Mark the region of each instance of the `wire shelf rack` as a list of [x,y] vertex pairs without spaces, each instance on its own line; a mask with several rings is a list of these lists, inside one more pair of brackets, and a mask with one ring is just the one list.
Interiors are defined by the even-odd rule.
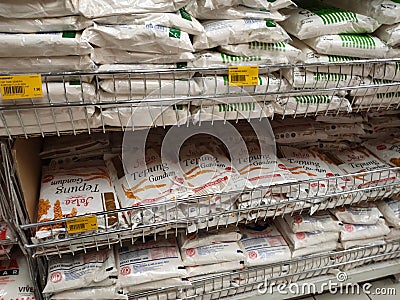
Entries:
[[[155,289],[150,291],[133,293],[129,294],[129,299],[147,300],[154,299],[218,299],[236,296],[240,296],[244,297],[251,293],[260,295],[259,290],[263,290],[268,291],[268,289],[283,283],[287,285],[304,280],[309,278],[313,278],[345,271],[368,264],[373,264],[388,260],[393,260],[400,257],[400,241],[392,241],[378,246],[364,246],[346,250],[320,254],[303,257],[284,262],[257,267],[246,268],[241,270],[206,276],[199,279],[193,279],[190,286],[178,288]],[[335,279],[336,275],[331,277]]]
[[42,83],[43,97],[32,99],[2,100],[0,104],[0,135],[10,137],[17,136],[56,135],[109,130],[132,130],[157,126],[180,125],[205,121],[267,118],[304,117],[318,115],[334,115],[352,112],[393,110],[400,108],[400,59],[379,59],[339,62],[286,65],[259,65],[259,85],[241,87],[228,84],[228,67],[137,70],[115,70],[107,72],[92,72],[46,73],[42,74]]
[[[36,223],[22,223],[18,225],[27,236],[31,236],[45,226],[49,237],[40,239],[34,238],[30,241],[26,240],[25,246],[35,256],[44,256],[57,255],[95,248],[120,243],[126,240],[134,242],[138,239],[143,239],[147,236],[153,236],[155,240],[160,235],[177,235],[179,231],[196,232],[201,229],[206,229],[225,226],[232,224],[245,223],[305,211],[313,213],[316,211],[345,205],[349,205],[363,201],[371,201],[398,194],[400,190],[400,167],[371,171],[343,176],[330,177],[328,182],[325,178],[257,188],[251,190],[235,191],[197,197],[177,199],[172,202],[163,202],[102,212],[92,214],[100,220],[112,215],[121,214],[129,217],[136,216],[131,225],[120,225],[102,228],[96,231],[74,234],[68,234],[66,222],[74,218],[64,218],[51,221]],[[329,189],[316,193],[311,191],[311,186],[322,185],[339,181],[347,183],[341,191]],[[210,204],[210,198],[220,199],[234,196],[235,201],[227,208],[215,210],[214,206]],[[286,194],[292,192],[295,196],[275,198],[271,195]],[[306,188],[308,187],[310,192],[305,195],[294,192]],[[65,228],[62,232],[54,230],[61,227]],[[363,183],[358,182],[359,178],[363,178]],[[19,199],[15,199],[16,204]]]

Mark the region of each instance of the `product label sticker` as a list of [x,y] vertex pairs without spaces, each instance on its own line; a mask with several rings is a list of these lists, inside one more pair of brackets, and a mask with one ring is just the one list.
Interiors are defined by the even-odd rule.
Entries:
[[89,231],[98,230],[98,226],[97,217],[95,216],[84,216],[86,217],[74,218],[76,219],[66,221],[68,232],[69,233],[71,234],[84,232]]
[[258,85],[258,76],[259,70],[258,66],[230,66],[229,69],[229,85],[240,86],[245,86]]
[[29,75],[18,75],[4,76],[0,76],[0,88],[3,101],[4,100],[10,100],[28,98],[39,98],[43,97],[41,74],[31,74]]

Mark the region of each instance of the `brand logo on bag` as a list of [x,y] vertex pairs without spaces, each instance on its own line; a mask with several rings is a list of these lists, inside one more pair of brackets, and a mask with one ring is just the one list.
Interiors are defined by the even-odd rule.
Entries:
[[62,276],[61,272],[54,272],[56,273],[52,273],[50,276],[50,282],[57,283],[62,281]]
[[194,248],[188,248],[190,249],[186,249],[186,254],[187,256],[191,257],[195,255],[196,251]]
[[124,266],[126,267],[121,268],[120,273],[122,276],[126,276],[130,274],[131,272],[131,268],[128,266]]
[[249,258],[254,260],[254,258],[255,260],[258,256],[257,252],[254,251],[250,251],[249,254]]

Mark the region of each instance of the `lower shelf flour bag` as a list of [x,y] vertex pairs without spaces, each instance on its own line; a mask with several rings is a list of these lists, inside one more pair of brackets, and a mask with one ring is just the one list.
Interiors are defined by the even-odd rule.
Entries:
[[137,14],[152,13],[175,12],[188,4],[189,0],[165,0],[161,1],[157,0],[150,0],[144,2],[140,0],[128,0],[124,1],[114,0],[79,0],[79,13],[89,18],[96,18],[108,16],[127,14]]
[[388,225],[389,225],[398,229],[400,228],[400,199],[394,198],[388,198],[381,201],[377,202],[377,205],[379,209],[383,215]]
[[197,4],[213,10],[223,7],[228,7],[236,5],[242,5],[253,8],[269,10],[274,11],[287,7],[294,3],[290,0],[276,0],[272,1],[254,0],[197,0]]
[[183,265],[176,239],[160,239],[143,243],[138,243],[134,245],[118,249],[119,266],[118,287],[128,287],[170,278],[186,278],[187,274]]
[[66,255],[61,258],[57,257],[49,261],[48,272],[48,278],[47,283],[43,291],[44,294],[58,293],[59,292],[78,289],[90,286],[110,286],[115,284],[118,273],[118,269],[116,265],[116,260],[114,255],[114,251],[112,248],[98,251],[92,251],[75,255]]
[[128,211],[125,213],[127,217],[133,224],[148,223],[163,221],[170,219],[175,219],[180,215],[177,206],[174,200],[189,195],[184,183],[184,179],[176,171],[173,165],[166,160],[162,160],[159,152],[154,148],[148,148],[145,152],[146,158],[144,158],[143,150],[139,147],[128,150],[130,155],[124,155],[123,161],[120,156],[106,157],[106,163],[112,177],[116,192],[122,207],[139,207],[143,205],[150,204],[167,202],[167,204],[160,205],[160,212],[157,206],[144,209]]
[[353,97],[352,104],[355,108],[360,109],[369,109],[372,107],[376,107],[380,109],[386,108],[388,107],[397,105],[397,104],[400,99],[400,92],[390,92],[386,93],[378,93],[371,95]]
[[[42,222],[60,219],[94,214],[100,212],[112,211],[119,208],[119,204],[116,197],[112,181],[109,173],[103,162],[92,162],[78,168],[52,170],[50,167],[43,167],[39,202],[38,207],[38,223]],[[37,239],[54,238],[62,239],[70,231],[75,231],[82,224],[71,224],[66,229],[63,223],[55,223],[57,224],[39,226],[35,236]],[[98,230],[108,230],[124,224],[122,217],[119,213],[111,213],[100,217],[96,217]],[[91,230],[97,230],[94,226]]]
[[99,18],[97,18],[94,20],[97,24],[108,25],[144,25],[151,24],[165,26],[165,27],[178,29],[185,32],[189,34],[196,35],[202,33],[204,30],[203,26],[183,8],[175,13],[157,13],[135,14],[129,14],[117,15]]
[[301,1],[299,8],[292,8],[286,9],[282,12],[290,17],[281,23],[284,29],[289,33],[302,40],[329,34],[350,33],[373,33],[379,26],[377,21],[370,17],[333,7],[314,0],[312,1]]
[[188,34],[178,29],[165,27],[166,26],[156,25],[150,23],[146,25],[96,25],[93,27],[87,28],[82,34],[82,38],[99,47],[130,51],[141,52],[165,54],[176,54],[184,52],[193,52],[194,50]]
[[369,140],[363,143],[363,146],[370,151],[380,159],[388,164],[396,167],[400,167],[400,138],[394,137],[389,140],[385,139],[375,139]]
[[385,58],[389,51],[389,47],[377,37],[366,34],[339,34],[335,35],[325,35],[304,40],[305,43],[321,54],[346,56],[360,58]]
[[240,243],[246,255],[245,266],[256,266],[276,263],[285,261],[291,259],[291,252],[287,243],[281,234],[273,224],[266,223],[264,224],[257,224],[241,228],[242,237]]
[[11,0],[5,0],[1,2],[0,12],[0,16],[8,18],[11,16],[14,18],[39,18],[56,17],[74,15],[78,15],[78,0]]
[[35,300],[34,290],[34,286],[31,280],[30,269],[26,260],[23,254],[19,250],[8,260],[0,260],[1,275],[2,274],[0,281],[0,298],[6,300],[24,299],[29,300]]
[[375,35],[383,41],[387,43],[387,45],[392,46],[398,46],[400,43],[400,24],[397,24],[393,25],[384,25],[379,28],[375,33]]
[[86,55],[91,53],[92,48],[88,41],[82,38],[80,33],[70,32],[61,32],[59,33],[41,33],[13,34],[1,33],[0,38],[2,42],[0,46],[0,57],[43,57],[78,55]]
[[339,232],[341,228],[342,223],[339,221],[334,219],[332,215],[327,211],[319,211],[311,215],[302,215],[298,214],[292,215],[288,214],[284,215],[284,219],[294,233],[303,232],[326,231]]
[[129,298],[121,292],[114,284],[114,286],[102,287],[89,287],[57,293],[51,296],[50,300],[84,300],[89,299],[104,300],[108,300],[112,299],[116,300],[118,299],[122,300],[126,300]]
[[354,205],[347,207],[341,207],[331,210],[331,211],[336,217],[339,220],[343,223],[354,224],[358,224],[373,225],[377,223],[382,217],[381,213],[374,202],[365,202],[367,203],[362,203]]
[[334,6],[340,7],[344,9],[371,17],[381,24],[394,24],[400,22],[400,3],[396,0],[356,0],[346,1],[326,0],[322,0],[325,2],[330,4]]
[[239,261],[235,260],[235,261],[224,262],[216,264],[203,265],[191,266],[187,266],[186,269],[187,272],[190,280],[199,278],[197,277],[216,273],[220,274],[224,272],[231,272],[236,270],[240,270],[244,268],[244,262],[243,260]]
[[[353,97],[357,97],[357,96],[361,97],[387,93],[388,94],[395,93],[398,91],[399,87],[395,85],[390,86],[387,84],[394,84],[398,83],[393,81],[382,79],[372,79],[368,77],[365,77],[360,80],[359,87],[365,86],[369,86],[373,85],[376,87],[368,88],[363,88],[351,90],[349,91],[349,95]],[[362,105],[371,105],[371,97],[366,97],[364,101],[355,101],[355,103]],[[383,103],[382,98],[379,99],[376,95],[376,99],[372,101],[373,104],[377,104]]]
[[[191,283],[188,278],[168,278],[166,279],[158,280],[131,286],[129,287],[124,288],[123,291],[124,296],[134,293],[149,291],[152,291],[156,289],[182,288],[187,287],[191,285]],[[159,295],[156,296],[160,296],[160,293]]]
[[295,63],[300,55],[301,51],[288,43],[284,42],[273,43],[269,43],[263,42],[256,41],[240,44],[235,44],[223,45],[219,47],[219,51],[228,54],[238,56],[263,56],[270,57],[270,60],[264,61],[264,63],[269,62],[275,64],[286,64]]
[[240,19],[238,20],[231,20],[209,21],[203,23],[205,32],[194,37],[193,42],[193,47],[197,50],[208,49],[223,45],[245,43],[255,41],[260,41],[272,43],[281,42],[290,40],[289,35],[284,31],[282,27],[273,21],[269,20]]
[[341,241],[363,240],[377,238],[381,238],[383,239],[385,235],[390,233],[390,228],[385,224],[385,220],[381,219],[374,225],[364,225],[348,224],[344,224],[340,234]]

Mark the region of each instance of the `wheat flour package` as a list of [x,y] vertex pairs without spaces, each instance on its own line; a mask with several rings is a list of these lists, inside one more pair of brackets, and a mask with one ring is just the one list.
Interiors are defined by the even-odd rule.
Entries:
[[89,285],[98,286],[112,286],[116,281],[116,277],[118,274],[118,270],[116,266],[116,262],[113,249],[105,249],[107,250],[93,251],[73,256],[73,255],[68,256],[53,258],[49,261],[48,274],[48,278],[46,286],[43,293],[48,294],[83,288]]
[[385,220],[381,219],[374,225],[364,225],[348,224],[344,224],[340,234],[341,241],[363,240],[383,237],[390,232],[389,227],[385,224]]
[[388,164],[396,167],[400,167],[400,138],[393,137],[389,139],[375,139],[369,140],[363,143],[363,146],[370,151],[380,159]]
[[91,43],[99,47],[130,51],[141,52],[165,54],[176,54],[184,52],[193,52],[194,50],[188,34],[178,29],[170,28],[160,25],[150,24],[144,25],[96,25],[85,30],[82,35],[82,38],[86,39]]
[[384,25],[379,28],[375,33],[375,35],[385,42],[390,46],[396,46],[400,44],[400,24],[396,24],[392,25]]
[[276,263],[291,259],[291,252],[287,243],[281,234],[273,224],[266,224],[262,226],[262,225],[247,226],[241,230],[242,238],[240,242],[245,252],[246,257],[245,264],[247,266],[255,266]]
[[354,12],[372,17],[376,20],[381,24],[392,24],[400,22],[400,5],[398,1],[394,0],[358,0],[344,1],[326,0],[322,0],[325,2],[330,4],[334,6],[340,7]]
[[334,219],[330,213],[326,211],[319,211],[311,215],[299,215],[301,214],[290,215],[288,214],[284,215],[284,219],[289,226],[293,233],[303,232],[326,231],[339,232],[342,225],[340,221]]
[[31,280],[29,268],[27,261],[23,254],[19,251],[12,256],[10,260],[4,260],[0,261],[0,267],[2,271],[2,275],[0,282],[0,295],[1,299],[7,300],[22,299],[35,299],[34,291],[34,287]]
[[272,43],[268,43],[255,41],[241,44],[237,44],[223,45],[218,48],[220,52],[236,56],[271,56],[271,62],[278,64],[283,63],[295,63],[297,60],[301,52],[300,50],[285,42]]
[[3,0],[0,5],[0,16],[8,18],[11,16],[14,18],[33,18],[56,17],[74,15],[78,15],[78,0]]
[[245,43],[255,41],[260,41],[272,43],[281,42],[290,40],[290,38],[280,25],[270,20],[241,19],[237,20],[208,21],[203,23],[205,31],[206,32],[193,38],[193,47],[197,50],[207,49],[222,45]]
[[115,0],[79,0],[79,12],[85,16],[89,18],[97,18],[107,16],[126,14],[136,14],[153,13],[176,12],[181,8],[188,4],[189,0],[148,0],[150,1],[130,0],[123,1]]
[[[79,168],[54,170],[47,167],[43,167],[39,202],[38,207],[38,222],[50,221],[68,217],[74,217],[106,211],[111,211],[119,208],[110,174],[105,166],[100,162],[94,162],[86,167],[82,166]],[[56,236],[59,234],[65,234],[66,229],[62,223],[58,223],[52,225],[40,226],[35,236],[39,239]],[[122,224],[121,216],[117,213],[113,213],[102,217],[97,218],[99,229],[108,229]]]
[[366,34],[338,34],[336,35],[325,35],[304,40],[305,43],[321,54],[331,55],[346,56],[360,58],[385,58],[389,51],[389,47],[377,37]]
[[187,234],[185,233],[180,233],[178,237],[179,244],[181,249],[196,248],[212,244],[224,242],[232,242],[239,241],[241,237],[241,233],[237,227],[232,225],[230,225],[224,228],[220,228],[214,232],[215,231],[201,231],[194,233]]
[[386,221],[389,225],[394,227],[398,229],[400,228],[400,200],[396,198],[390,198],[377,202],[377,205],[379,209],[383,215]]
[[350,33],[370,33],[375,31],[379,26],[378,22],[372,18],[341,9],[322,4],[321,2],[315,1],[310,1],[301,4],[301,7],[283,10],[284,13],[289,15],[288,19],[282,22],[282,25],[286,31],[302,40],[329,34]]
[[149,24],[160,25],[171,28],[175,28],[193,35],[197,35],[203,32],[204,30],[203,26],[182,7],[178,12],[174,13],[157,13],[137,14],[133,14],[117,15],[106,17],[100,18],[96,18],[95,21],[97,24],[110,25],[145,25]]
[[293,2],[289,0],[264,1],[261,0],[197,0],[197,4],[213,10],[223,7],[228,7],[238,5],[244,5],[248,7],[260,9],[275,11],[279,9],[287,7],[293,4]]
[[66,291],[55,294],[51,296],[50,300],[76,300],[91,299],[104,300],[115,299],[126,300],[129,298],[121,292],[116,286],[109,286],[107,287],[87,287],[79,289]]
[[355,205],[347,207],[340,207],[330,211],[337,217],[337,219],[344,223],[353,224],[375,225],[382,217],[382,215],[375,203],[371,202],[364,203]]
[[118,287],[129,287],[144,283],[171,278],[184,278],[188,276],[182,262],[181,256],[175,239],[160,239],[156,241],[151,241],[144,243],[139,243],[132,246],[124,247],[118,249],[119,265]]
[[148,148],[146,152],[146,162],[144,159],[144,155],[141,149],[133,149],[129,150],[129,155],[124,155],[124,161],[119,157],[106,157],[106,163],[112,177],[116,192],[122,207],[133,207],[160,202],[172,202],[165,205],[171,209],[170,215],[167,211],[162,210],[158,212],[156,207],[140,211],[133,210],[126,212],[127,218],[135,224],[145,222],[155,222],[155,220],[165,220],[171,218],[176,218],[177,209],[173,199],[181,198],[189,194],[184,184],[185,179],[179,176],[172,164],[165,160],[161,160],[159,152],[152,148]]

